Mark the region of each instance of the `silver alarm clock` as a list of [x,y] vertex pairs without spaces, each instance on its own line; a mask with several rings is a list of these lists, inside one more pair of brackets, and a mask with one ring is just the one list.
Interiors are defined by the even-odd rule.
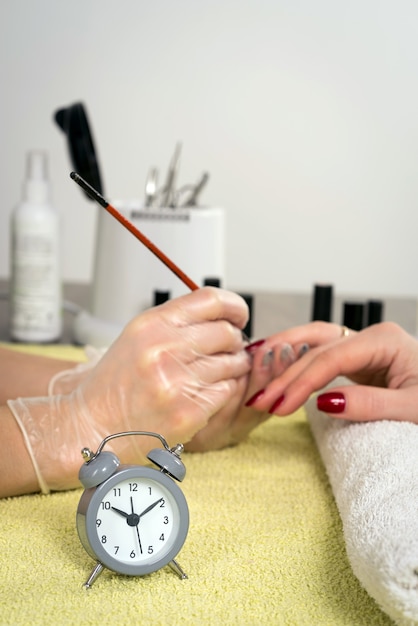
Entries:
[[[97,562],[84,586],[89,588],[104,568],[126,575],[140,576],[154,572],[168,564],[182,578],[188,578],[175,559],[185,541],[189,526],[189,510],[184,494],[173,480],[182,481],[186,471],[180,456],[183,449],[182,443],[171,448],[160,434],[143,431],[130,431],[110,435],[103,440],[94,455],[88,447],[81,450],[85,461],[79,472],[79,478],[85,489],[78,504],[76,522],[79,538],[87,553]],[[165,447],[151,450],[147,456],[150,461],[160,469],[137,465],[121,465],[117,456],[112,452],[101,450],[110,440],[125,436],[142,436],[156,437]]]

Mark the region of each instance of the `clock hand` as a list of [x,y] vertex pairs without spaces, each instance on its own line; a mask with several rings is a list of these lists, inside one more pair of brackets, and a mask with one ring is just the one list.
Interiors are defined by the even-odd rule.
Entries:
[[161,502],[163,501],[163,500],[162,496],[161,498],[149,506],[140,514],[139,513],[139,518],[140,518],[150,511],[155,507]]
[[143,553],[140,536],[138,527],[139,521],[139,516],[134,513],[134,508],[132,495],[130,499],[131,503],[131,512],[132,510],[131,518],[136,518],[136,524],[135,524],[138,541],[141,554],[143,554]]
[[116,507],[113,506],[110,508],[125,518],[128,525],[132,527],[134,526],[138,526],[139,522],[140,516],[133,512],[131,513],[127,513],[121,510]]
[[141,539],[140,538],[138,526],[136,526],[136,530],[138,539],[139,546],[141,554],[143,554],[141,542]]
[[130,514],[127,513],[113,506],[112,505],[112,510],[113,510],[121,515],[126,518],[129,518]]

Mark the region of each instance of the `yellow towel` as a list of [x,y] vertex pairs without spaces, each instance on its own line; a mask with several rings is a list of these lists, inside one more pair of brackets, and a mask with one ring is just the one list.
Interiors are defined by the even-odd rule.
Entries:
[[[121,576],[105,570],[88,592],[81,588],[94,564],[79,542],[75,525],[75,514],[82,489],[48,496],[34,495],[0,500],[0,625],[8,625],[134,625],[148,624],[158,626],[196,625],[249,626],[271,625],[288,626],[384,626],[393,624],[362,588],[352,572],[346,556],[340,520],[326,475],[303,410],[289,418],[272,418],[253,432],[247,441],[234,448],[202,454],[183,454],[187,475],[181,486],[190,506],[190,532],[177,559],[190,578],[182,581],[168,567],[142,578]],[[64,358],[82,358],[77,348],[50,348],[41,352]]]

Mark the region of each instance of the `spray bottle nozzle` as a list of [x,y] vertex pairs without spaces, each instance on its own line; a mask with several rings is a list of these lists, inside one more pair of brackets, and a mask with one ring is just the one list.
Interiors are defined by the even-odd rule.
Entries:
[[27,180],[47,180],[47,162],[46,153],[41,151],[30,151],[27,156]]
[[47,167],[47,154],[44,152],[39,150],[29,151],[27,156],[26,177],[24,184],[24,200],[31,203],[38,204],[43,204],[48,202],[49,198],[49,185]]

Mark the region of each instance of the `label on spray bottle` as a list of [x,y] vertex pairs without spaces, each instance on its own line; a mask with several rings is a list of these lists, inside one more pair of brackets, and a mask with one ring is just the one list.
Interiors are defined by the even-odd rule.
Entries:
[[61,285],[60,280],[58,215],[48,202],[48,186],[45,173],[45,156],[41,153],[30,153],[28,162],[29,170],[25,187],[24,202],[16,208],[12,216],[11,231],[11,268],[12,272],[11,289],[11,336],[18,341],[41,342],[57,340],[61,333]]
[[26,340],[41,340],[45,335],[50,336],[51,340],[59,336],[60,332],[56,327],[57,288],[58,280],[56,263],[57,251],[54,243],[57,237],[55,224],[25,224],[17,224],[13,234],[12,244],[14,252],[12,264],[13,286],[13,314],[12,335],[18,339],[23,336],[30,337]]

